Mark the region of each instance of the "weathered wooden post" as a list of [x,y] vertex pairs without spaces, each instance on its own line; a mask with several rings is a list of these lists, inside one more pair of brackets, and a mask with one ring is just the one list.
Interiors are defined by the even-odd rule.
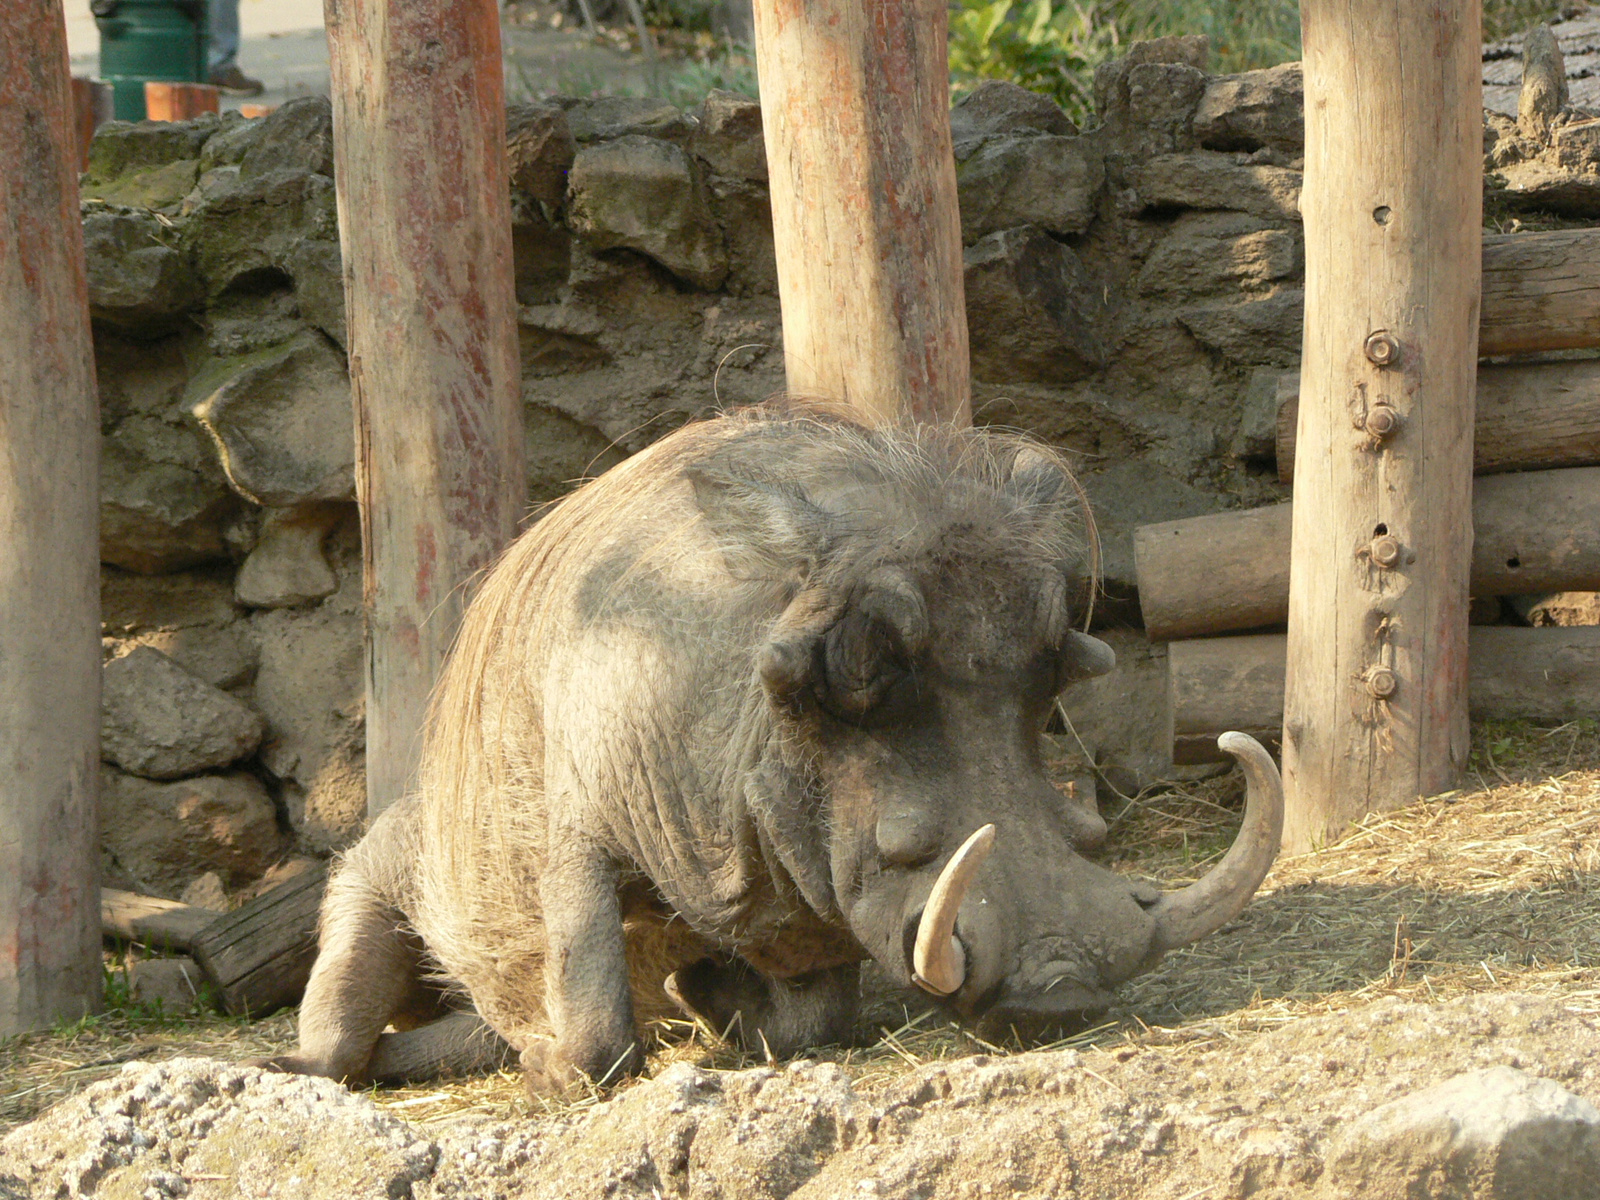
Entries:
[[514,534],[525,506],[519,370],[505,154],[505,114],[498,7],[493,0],[326,0],[334,111],[336,180],[343,255],[365,567],[368,810],[372,816],[403,794],[414,768],[428,696],[464,608],[466,585]]
[[0,320],[0,1037],[83,1015],[99,1007],[101,978],[96,799],[99,751],[100,652],[98,538],[99,426],[77,182],[77,137],[61,0],[15,0],[0,23]]
[[842,401],[875,418],[966,423],[970,420],[970,381],[956,184],[949,121],[946,7],[941,0],[754,0],[755,29],[789,389],[792,394]]
[[1451,787],[1468,754],[1467,662],[1468,578],[1472,541],[1473,405],[1481,272],[1481,6],[1479,0],[1444,0],[1424,6],[1396,0],[1302,0],[1307,168],[1301,205],[1306,239],[1306,317],[1295,481],[1283,765],[1288,805],[1284,845],[1297,852],[1329,839],[1364,812],[1392,808]]

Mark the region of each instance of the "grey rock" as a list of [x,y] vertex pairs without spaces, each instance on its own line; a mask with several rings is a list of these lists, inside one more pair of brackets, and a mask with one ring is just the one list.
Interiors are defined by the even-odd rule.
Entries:
[[1511,606],[1522,620],[1533,627],[1567,626],[1600,626],[1600,593],[1571,591],[1567,592],[1543,593],[1510,597]]
[[[193,1179],[197,1195],[338,1197],[342,1200],[392,1200],[421,1194],[413,1188],[433,1175],[439,1148],[403,1121],[381,1110],[367,1093],[354,1094],[333,1080],[276,1074],[255,1068],[190,1057],[157,1063],[129,1063],[112,1078],[97,1082],[0,1142],[0,1178],[16,1179],[25,1197],[106,1195],[160,1197],[187,1195]],[[201,1180],[226,1180],[223,1189]]]
[[1541,140],[1548,138],[1551,122],[1568,102],[1568,87],[1562,51],[1549,26],[1541,23],[1532,29],[1524,37],[1522,78],[1518,101],[1518,127],[1525,136]]
[[245,772],[202,775],[171,782],[153,781],[102,766],[99,804],[102,849],[143,888],[165,895],[177,895],[195,875],[212,869],[234,884],[243,884],[269,868],[282,850],[273,801],[259,780]]
[[289,170],[277,170],[245,178],[241,168],[221,167],[202,176],[188,204],[191,213],[185,234],[210,295],[217,296],[231,288],[251,286],[264,277],[289,274],[286,265],[293,250],[306,238],[336,244],[338,237],[334,182],[323,175]]
[[1196,150],[1190,154],[1159,155],[1128,170],[1128,180],[1146,208],[1215,208],[1298,222],[1301,172],[1262,163],[1240,162],[1236,156],[1207,150]]
[[1505,1065],[1469,1072],[1384,1105],[1357,1119],[1335,1137],[1327,1155],[1329,1191],[1376,1200],[1406,1200],[1418,1196],[1452,1197],[1458,1200],[1564,1200],[1600,1194],[1600,1110],[1557,1084]]
[[557,301],[570,273],[572,253],[572,236],[565,224],[548,216],[540,203],[520,194],[512,195],[512,248],[515,290],[518,303],[524,305],[548,304]]
[[778,281],[769,191],[761,184],[723,176],[713,176],[708,187],[716,220],[723,231],[729,258],[729,272],[722,289],[736,297],[756,294],[777,295]]
[[197,964],[188,956],[165,958],[134,958],[130,956],[125,968],[129,997],[135,1003],[158,1008],[163,1014],[174,1015],[192,1012],[198,1005],[205,980]]
[[1148,460],[1130,459],[1080,476],[1096,519],[1102,552],[1102,569],[1107,590],[1127,597],[1138,588],[1133,551],[1133,532],[1139,526],[1216,512],[1224,506],[1218,497],[1202,492],[1177,478]]
[[240,360],[233,374],[191,410],[215,441],[230,485],[255,504],[288,508],[307,501],[346,499],[354,494],[354,440],[350,390],[342,356],[317,334],[305,332],[283,345]]
[[361,601],[361,563],[358,525],[351,512],[330,537],[325,550],[341,583],[338,592],[310,608],[268,610],[257,613],[253,621],[262,650],[252,701],[268,724],[259,759],[279,782],[291,824],[303,848],[323,853],[349,845],[364,831],[366,812],[364,698],[365,658]]
[[282,173],[298,174],[313,173],[332,179],[334,169],[331,103],[327,96],[304,96],[287,100],[262,120],[250,146],[239,162],[241,183]]
[[629,134],[612,141],[581,147],[571,171],[569,221],[575,232],[597,250],[624,248],[641,252],[689,284],[707,290],[716,288],[728,274],[727,255],[703,190],[682,148],[656,138]]
[[341,248],[335,242],[307,239],[294,244],[283,256],[281,265],[293,282],[293,292],[299,315],[333,339],[343,350],[348,348]]
[[523,422],[530,503],[541,504],[558,499],[586,479],[596,477],[626,457],[599,431],[583,425],[564,414],[544,406],[530,405],[525,409]]
[[1586,219],[1600,216],[1600,176],[1593,172],[1564,168],[1543,156],[1507,165],[1499,172],[1498,187],[1487,196],[1516,211],[1547,212],[1570,218]]
[[214,871],[207,871],[190,882],[184,889],[179,898],[182,903],[192,906],[220,913],[228,911],[230,907],[225,886],[219,874]]
[[170,780],[230,765],[255,752],[263,736],[263,722],[257,714],[239,700],[184,670],[160,651],[140,645],[126,655],[105,665],[102,697],[101,756],[128,772],[151,779]]
[[680,109],[664,101],[648,98],[616,96],[567,102],[567,123],[572,136],[579,145],[612,140],[631,135],[654,137],[678,142],[688,139],[695,127]]
[[952,138],[958,156],[964,156],[962,149],[979,140],[992,136],[1028,132],[1071,137],[1079,132],[1072,121],[1049,97],[1004,80],[984,80],[962,96],[952,107],[950,117]]
[[136,414],[123,420],[101,443],[101,561],[145,574],[167,572],[228,558],[226,530],[237,514],[237,501],[229,493],[199,430],[159,417]]
[[158,332],[171,327],[176,319],[200,301],[204,292],[187,253],[175,244],[177,240],[151,214],[136,212],[91,211],[84,216],[83,231],[91,317],[135,332]]
[[768,166],[766,157],[760,104],[743,95],[714,88],[706,97],[701,109],[700,122],[690,142],[691,151],[707,164],[713,173],[740,179],[765,183],[768,179]]
[[1557,124],[1552,131],[1557,166],[1571,171],[1593,173],[1600,169],[1600,119],[1591,118]]
[[1299,244],[1294,232],[1247,214],[1204,212],[1184,214],[1174,223],[1170,233],[1152,250],[1138,276],[1138,289],[1145,295],[1203,295],[1265,288],[1276,281],[1297,276],[1300,266]]
[[1304,147],[1303,74],[1300,62],[1291,62],[1270,68],[1210,79],[1193,118],[1194,134],[1203,147],[1218,150],[1253,150],[1266,146],[1297,155]]
[[1269,218],[1298,220],[1302,172],[1265,164],[1239,161],[1234,155],[1211,151],[1195,151],[1190,153],[1161,155],[1129,168],[1128,179],[1143,206],[1151,208],[1179,208],[1242,211]]
[[1107,351],[1102,331],[1104,312],[1102,290],[1072,250],[1036,228],[1024,227],[988,235],[964,254],[965,291],[974,374],[983,378],[1026,379],[1057,382],[1080,378],[1105,362]]
[[1022,135],[986,139],[958,164],[957,179],[963,241],[970,244],[991,233],[1030,224],[1059,235],[1082,233],[1094,218],[1097,198],[1104,179],[1104,169],[1096,143],[1089,139],[1048,135]]
[[239,165],[260,138],[266,123],[264,118],[245,119],[236,112],[222,112],[219,127],[205,142],[199,158],[200,171],[204,173],[218,167]]
[[1120,152],[1140,155],[1185,149],[1192,137],[1190,121],[1205,84],[1204,72],[1209,56],[1209,39],[1201,35],[1163,38],[1133,43],[1126,57],[1101,63],[1094,72],[1094,103],[1108,130],[1118,139]]
[[90,186],[105,184],[129,174],[140,173],[181,160],[198,161],[205,144],[219,126],[218,118],[210,115],[185,122],[138,122],[108,121],[98,126],[90,145],[83,181]]
[[1298,374],[1286,374],[1273,367],[1260,367],[1252,371],[1242,396],[1238,429],[1229,452],[1239,458],[1276,461],[1278,415],[1287,390],[1298,390]]
[[181,411],[180,404],[189,375],[189,358],[198,336],[191,330],[176,336],[152,337],[127,334],[103,324],[94,327],[94,351],[102,430],[112,430],[127,417],[134,414],[164,418]]
[[321,546],[330,532],[345,515],[344,506],[331,503],[311,503],[290,509],[270,510],[263,521],[258,542],[241,567],[235,582],[235,594],[240,604],[255,608],[295,607],[325,597],[336,591],[337,581],[324,556]]
[[130,574],[109,568],[102,571],[101,604],[103,637],[113,656],[119,656],[136,646],[146,646],[161,652],[185,670],[217,688],[226,689],[247,685],[255,674],[258,652],[253,632],[234,604],[230,571],[153,576]]
[[568,174],[576,153],[576,145],[564,110],[556,104],[521,104],[509,106],[507,114],[507,165],[511,186],[546,204],[559,205],[565,197]]
[[194,188],[199,172],[198,159],[182,159],[122,175],[104,182],[85,181],[79,193],[85,202],[98,201],[115,205],[174,212]]
[[1193,117],[1207,86],[1207,76],[1200,70],[1185,63],[1140,63],[1130,66],[1126,78],[1127,99],[1126,120],[1131,130],[1137,130],[1135,148],[1144,153],[1188,149],[1193,143]]
[[1292,366],[1298,361],[1301,349],[1304,301],[1303,292],[1297,289],[1284,289],[1264,298],[1237,303],[1191,308],[1179,313],[1179,320],[1201,343],[1235,362],[1254,365]]

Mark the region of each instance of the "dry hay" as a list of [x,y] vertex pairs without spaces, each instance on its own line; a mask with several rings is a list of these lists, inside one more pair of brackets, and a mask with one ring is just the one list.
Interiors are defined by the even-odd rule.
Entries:
[[[1123,988],[1117,1005],[1099,1024],[1058,1045],[1113,1047],[1130,1042],[1149,1049],[1241,1040],[1303,1017],[1361,1007],[1387,996],[1425,1002],[1491,990],[1552,994],[1578,1010],[1600,1011],[1600,738],[1592,721],[1548,730],[1494,723],[1475,728],[1471,789],[1425,800],[1403,811],[1372,816],[1334,846],[1278,863],[1254,903],[1230,926]],[[249,1023],[214,1016],[162,1020],[125,1011],[0,1044],[0,1132],[31,1119],[50,1104],[138,1059],[159,1060],[191,1053],[238,1060],[279,1052],[293,1044],[292,1012]],[[1238,823],[1243,782],[1231,773],[1102,805],[1112,816],[1110,865],[1174,886],[1197,877],[1224,852]],[[867,1091],[933,1059],[1016,1048],[982,1041],[940,1015],[879,1004],[872,1012],[871,1045],[823,1050],[814,1056],[840,1062]],[[514,1070],[493,1075],[375,1092],[377,1103],[424,1127],[473,1115],[500,1119],[564,1114],[597,1102],[598,1092],[562,1101],[529,1101]],[[762,1061],[685,1022],[660,1026],[651,1071],[680,1060],[717,1070],[745,1068]]]

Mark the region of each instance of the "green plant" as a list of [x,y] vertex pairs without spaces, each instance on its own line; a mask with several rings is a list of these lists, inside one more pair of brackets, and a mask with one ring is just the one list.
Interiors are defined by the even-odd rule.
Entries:
[[1113,54],[1120,40],[1117,22],[1102,20],[1099,5],[1072,0],[1058,7],[1050,0],[1028,0],[1020,5],[1009,0],[957,0],[950,10],[949,63],[953,90],[959,94],[985,79],[1003,79],[1049,95],[1080,123],[1092,113],[1092,76],[1094,65]]

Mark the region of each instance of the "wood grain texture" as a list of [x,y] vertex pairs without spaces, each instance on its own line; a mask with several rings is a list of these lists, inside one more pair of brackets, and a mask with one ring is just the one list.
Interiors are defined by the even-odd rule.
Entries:
[[[1289,618],[1292,515],[1295,503],[1221,513],[1139,528],[1134,535],[1141,609],[1152,641],[1199,637],[1279,624]],[[1600,466],[1479,477],[1473,486],[1470,594],[1476,596],[1524,595],[1538,592],[1600,590]],[[1376,591],[1388,586],[1382,568],[1373,565],[1371,536],[1352,551],[1373,576]],[[1385,529],[1407,559],[1418,551],[1406,528],[1397,524]]]
[[[1474,446],[1474,473],[1479,475],[1515,471],[1600,464],[1600,361],[1559,361],[1542,363],[1480,366],[1477,374]],[[1298,409],[1298,372],[1280,378],[1276,454],[1280,481],[1292,482]]]
[[[1470,715],[1475,719],[1518,719],[1554,724],[1595,715],[1595,697],[1600,695],[1600,627],[1559,627],[1531,628],[1479,626],[1470,629]],[[1173,643],[1169,646],[1168,663],[1175,762],[1227,761],[1215,745],[1216,735],[1230,729],[1270,729],[1282,723],[1287,644],[1285,635],[1254,635]]]
[[1482,321],[1476,351],[1482,357],[1600,347],[1600,230],[1584,229],[1483,236]]
[[[1294,514],[1283,757],[1286,801],[1285,847],[1298,852],[1331,839],[1352,819],[1451,788],[1468,755],[1467,680],[1468,575],[1470,559],[1473,408],[1482,266],[1481,4],[1472,0],[1417,5],[1400,0],[1306,0],[1302,7],[1306,122],[1305,180],[1301,200],[1306,246],[1306,307]],[[1397,532],[1408,551],[1396,569],[1375,571],[1361,552],[1380,526]],[[1387,407],[1399,425],[1380,440],[1377,410]],[[1399,684],[1381,696],[1371,684],[1379,670]],[[1384,360],[1374,335],[1391,336],[1396,350]]]
[[318,915],[327,879],[326,868],[306,871],[235,911],[220,916],[192,939],[191,950],[198,964],[218,989],[229,1014],[259,1016],[299,1001],[316,956]]
[[1134,532],[1134,553],[1140,603],[1147,635],[1153,641],[1167,641],[1278,624],[1286,619],[1289,588],[1289,553],[1292,537],[1292,504],[1287,503],[1142,526]]
[[101,991],[97,813],[100,676],[98,476],[100,437],[77,177],[78,136],[60,0],[13,0],[0,21],[0,292],[0,1037],[77,1018],[99,1007]]
[[467,599],[468,585],[514,534],[526,507],[498,11],[493,0],[328,0],[326,7],[334,114],[336,179],[345,279],[364,555],[368,650],[366,711],[369,814],[402,795],[414,771],[427,699]]
[[104,934],[162,949],[189,951],[200,932],[224,914],[175,901],[102,887],[101,892],[101,929]]
[[966,422],[970,419],[969,360],[955,172],[948,117],[947,12],[941,0],[755,0],[754,17],[789,392],[847,403],[872,419]]
[[220,94],[217,88],[207,84],[146,81],[145,86],[146,115],[148,120],[170,122],[187,120],[203,114],[219,112]]

